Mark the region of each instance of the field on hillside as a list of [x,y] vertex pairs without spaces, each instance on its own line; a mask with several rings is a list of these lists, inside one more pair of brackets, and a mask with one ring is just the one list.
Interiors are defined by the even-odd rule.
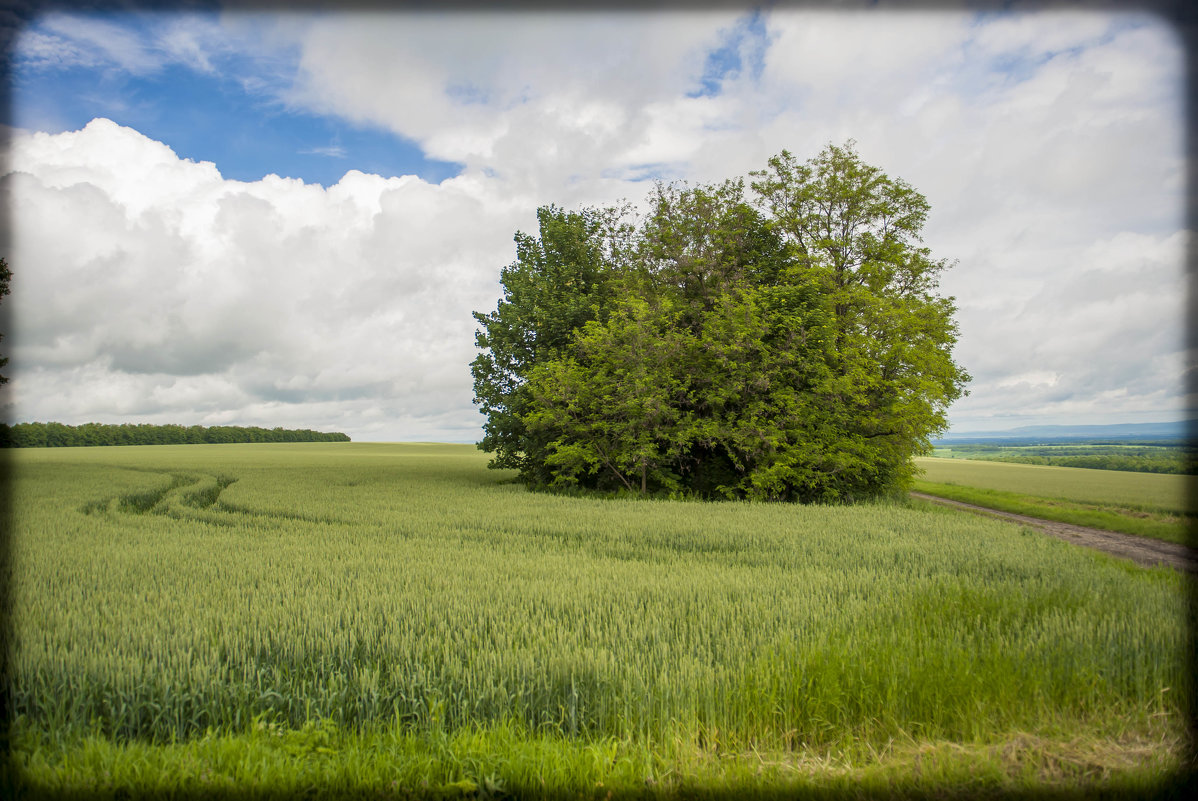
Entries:
[[567,790],[601,798],[612,786],[674,792],[692,783],[839,786],[880,764],[882,785],[944,781],[1087,783],[1148,771],[1148,782],[1177,766],[1185,736],[1184,709],[1193,689],[1187,656],[1187,596],[1183,577],[1166,569],[1144,570],[995,520],[895,503],[841,507],[584,499],[529,493],[485,467],[486,457],[471,446],[322,443],[22,450],[13,452],[12,653],[13,749],[26,782],[58,790],[126,779],[139,787],[204,786],[203,781],[350,782],[372,788]]
[[1195,475],[1198,451],[1183,440],[1075,440],[1050,442],[1004,439],[1000,440],[955,440],[938,442],[931,455],[938,458],[1000,461],[1041,465],[1138,472]]
[[998,509],[1182,543],[1188,542],[1188,528],[1194,524],[1194,492],[1198,478],[1191,476],[1049,466],[962,459],[920,458],[915,461],[924,472],[916,481],[916,490]]

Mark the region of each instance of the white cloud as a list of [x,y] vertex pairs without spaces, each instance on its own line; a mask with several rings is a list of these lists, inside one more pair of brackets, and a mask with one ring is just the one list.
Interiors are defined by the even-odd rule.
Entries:
[[[496,188],[464,177],[433,186],[412,177],[386,180],[353,172],[330,189],[271,176],[253,184],[223,180],[212,166],[181,161],[159,143],[103,120],[75,133],[15,137],[13,144],[14,171],[0,182],[16,231],[9,261],[17,269],[19,308],[11,338],[15,418],[73,421],[131,414],[184,422],[219,411],[239,413],[244,424],[275,424],[280,408],[298,425],[309,407],[345,403],[367,410],[379,404],[414,421],[442,418],[448,411],[476,426],[467,363],[474,357],[470,311],[494,306],[496,270],[511,258],[511,235],[533,213],[491,193]],[[343,416],[336,421],[356,430],[360,422]]]
[[997,388],[1006,389],[1024,387],[1055,387],[1060,379],[1059,373],[1043,370],[1035,370],[1029,372],[1007,376],[996,382]]
[[[512,232],[535,229],[535,207],[643,199],[647,173],[712,181],[745,174],[785,147],[803,159],[852,136],[862,157],[927,194],[932,206],[925,238],[934,255],[958,261],[942,283],[960,304],[959,360],[976,376],[971,395],[951,412],[959,430],[1038,422],[1101,422],[1184,413],[1184,251],[1183,51],[1170,29],[1149,17],[1090,13],[1005,15],[798,12],[782,9],[764,15],[765,38],[745,32],[741,52],[763,51],[760,73],[746,67],[723,76],[717,93],[697,96],[709,52],[728,42],[744,14],[527,15],[237,16],[160,26],[133,43],[127,71],[151,69],[155,58],[209,71],[238,58],[257,65],[236,75],[286,108],[385,127],[420,146],[427,157],[463,163],[463,174],[434,186],[413,176],[384,178],[352,170],[330,188],[272,176],[250,183],[223,180],[216,165],[182,160],[165,145],[104,120],[73,133],[16,137],[4,189],[13,217],[20,312],[13,343],[13,406],[18,416],[82,421],[88,414],[340,428],[358,437],[472,439],[480,419],[470,407],[471,311],[494,308],[499,268],[513,258]],[[26,58],[115,58],[120,27],[80,27],[63,21],[22,39]]]
[[734,24],[737,14],[698,12],[687,14],[545,14],[345,16],[311,25],[298,35],[301,51],[297,82],[286,98],[289,103],[317,112],[340,114],[361,123],[381,125],[420,144],[428,157],[490,168],[532,187],[558,182],[572,174],[617,169],[644,162],[646,151],[671,150],[672,160],[686,157],[671,148],[674,132],[655,124],[655,109],[669,107],[694,86],[702,72],[706,53],[719,42],[720,29]]
[[[125,26],[94,16],[78,16],[52,12],[41,20],[41,26],[52,34],[56,44],[65,44],[66,51],[74,57],[77,65],[90,67],[102,65],[112,65],[134,74],[153,72],[161,67],[160,55],[153,50],[138,33]],[[42,42],[36,39],[33,43],[39,56],[43,56]]]
[[300,150],[300,154],[306,154],[323,155],[328,157],[342,159],[346,158],[348,154],[346,149],[342,146],[338,145],[330,145]]
[[[962,302],[960,357],[975,375],[970,397],[958,402],[954,414],[965,420],[1015,421],[1031,416],[1048,421],[1064,422],[1081,415],[1081,422],[1127,419],[1127,415],[1163,414],[1178,418],[1187,413],[1183,376],[1187,361],[1184,325],[1186,317],[1185,236],[1182,232],[1162,237],[1124,232],[1085,247],[1057,251],[1056,258],[1038,263],[1039,280],[1023,282],[1023,290],[1012,291],[1002,270],[991,274],[998,303]],[[982,298],[980,288],[969,297]],[[987,428],[978,421],[971,428]]]
[[169,20],[157,37],[157,46],[170,61],[182,64],[200,72],[211,74],[217,72],[212,60],[215,54],[227,50],[219,37],[219,26],[203,18],[181,15]]
[[1095,45],[1109,33],[1112,15],[1076,10],[1007,15],[986,16],[970,43],[981,54],[1010,63],[1028,59],[1035,61],[1050,58],[1057,54]]
[[60,36],[35,30],[25,32],[18,40],[17,56],[25,61],[26,65],[34,68],[55,69],[69,66],[88,67],[92,68],[101,66],[103,59],[92,54],[89,47],[79,45],[67,38]]

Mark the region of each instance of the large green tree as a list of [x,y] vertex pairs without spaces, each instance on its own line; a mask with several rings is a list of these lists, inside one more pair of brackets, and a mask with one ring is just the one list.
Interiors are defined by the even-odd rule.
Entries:
[[834,424],[839,452],[847,457],[844,470],[861,478],[844,484],[840,494],[852,496],[876,487],[906,486],[914,469],[911,455],[928,450],[930,436],[947,428],[947,407],[962,394],[970,376],[952,360],[951,349],[957,338],[954,298],[937,295],[940,274],[949,266],[945,261],[933,259],[921,236],[929,209],[927,199],[908,184],[862,162],[851,142],[842,147],[830,146],[803,165],[786,151],[769,160],[769,169],[753,174],[755,190],[790,250],[789,259],[796,269],[817,283],[833,318],[834,345],[828,352],[829,381],[819,392],[821,408]]
[[487,417],[481,448],[495,455],[491,466],[520,469],[527,480],[543,483],[553,479],[545,464],[547,441],[543,433],[530,433],[524,418],[533,412],[526,381],[534,366],[557,357],[571,342],[574,331],[590,320],[602,317],[613,296],[612,276],[627,264],[630,232],[618,209],[586,209],[573,213],[551,206],[538,209],[539,236],[516,232],[517,260],[501,271],[503,294],[494,312],[473,314],[480,327],[475,342],[483,352],[472,362],[475,402]]
[[[929,437],[945,428],[947,406],[961,394],[968,377],[951,359],[956,333],[953,300],[936,295],[937,277],[947,265],[933,259],[918,239],[929,206],[914,189],[863,163],[849,145],[827,149],[803,165],[785,151],[754,177],[750,200],[740,179],[709,186],[659,186],[634,237],[623,226],[618,248],[610,245],[615,212],[589,213],[606,225],[593,227],[556,209],[543,210],[540,241],[517,235],[519,260],[502,275],[506,294],[495,313],[480,316],[479,346],[486,350],[474,363],[476,393],[489,420],[481,447],[496,454],[494,466],[515,467],[530,485],[809,501],[851,500],[906,488],[913,473],[912,455],[927,450]],[[555,261],[544,257],[546,241],[561,236],[586,245]],[[582,286],[568,302],[562,293]]]
[[571,345],[557,358],[538,365],[530,375],[530,411],[523,417],[530,431],[546,444],[545,465],[550,469],[553,486],[622,487],[633,492],[679,486],[664,471],[677,457],[683,434],[685,384],[680,375],[689,333],[675,324],[678,318],[671,308],[652,308],[646,300],[633,294],[618,302],[606,321],[590,320],[577,332]]

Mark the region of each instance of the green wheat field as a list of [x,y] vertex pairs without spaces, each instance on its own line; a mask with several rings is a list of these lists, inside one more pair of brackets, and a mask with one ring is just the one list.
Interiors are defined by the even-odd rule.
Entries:
[[1129,787],[1138,794],[1166,793],[1189,768],[1186,721],[1193,691],[1187,579],[1165,568],[1147,570],[992,519],[897,501],[848,507],[587,499],[526,492],[469,445],[320,443],[24,449],[12,452],[10,692],[14,719],[4,783],[30,795],[83,791],[122,797],[226,788],[312,797],[364,789],[375,796],[672,797],[697,789],[740,795],[817,788],[839,798],[899,790]]

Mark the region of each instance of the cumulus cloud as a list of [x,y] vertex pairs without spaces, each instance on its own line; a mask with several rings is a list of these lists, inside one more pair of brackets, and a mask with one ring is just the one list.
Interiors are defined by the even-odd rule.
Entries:
[[188,18],[142,30],[124,64],[113,53],[122,29],[59,22],[23,40],[26,59],[63,57],[136,71],[169,61],[205,72],[242,58],[237,78],[281,108],[383,127],[419,146],[426,157],[464,164],[462,174],[439,184],[351,171],[329,188],[270,175],[252,183],[225,180],[216,165],[182,159],[164,144],[104,119],[59,135],[17,133],[1,188],[12,217],[17,326],[12,337],[12,415],[20,419],[107,419],[321,426],[362,438],[475,439],[480,419],[471,406],[472,311],[494,308],[499,268],[513,258],[512,232],[535,230],[535,207],[642,200],[650,177],[716,180],[757,169],[784,147],[803,158],[853,137],[864,160],[910,182],[932,202],[925,240],[935,256],[957,262],[941,283],[960,305],[959,359],[976,379],[950,416],[958,431],[1029,423],[1168,418],[1194,412],[1181,381],[1194,362],[1185,351],[1183,50],[1169,29],[1149,16],[1087,13],[1006,15],[797,12],[781,8],[755,17],[735,10],[681,14],[425,14]]
[[[0,184],[16,230],[9,261],[20,266],[20,303],[11,340],[15,364],[31,366],[15,375],[12,388],[15,417],[77,421],[83,416],[218,420],[237,409],[244,424],[278,424],[282,408],[346,404],[368,418],[371,412],[411,420],[409,435],[450,413],[476,427],[467,363],[473,358],[471,310],[494,306],[496,270],[510,257],[512,234],[532,213],[491,194],[496,188],[464,177],[433,186],[411,176],[387,179],[353,172],[328,189],[274,176],[252,183],[223,180],[213,165],[179,159],[165,146],[107,120],[96,120],[80,131],[57,135],[18,135],[13,142],[12,171]],[[362,420],[337,418],[359,431]],[[293,409],[287,416],[299,423],[304,414]]]
[[520,187],[550,187],[580,173],[604,170],[622,175],[649,162],[686,163],[691,147],[662,135],[661,115],[671,116],[687,105],[685,95],[698,88],[708,51],[719,45],[722,30],[736,26],[738,14],[730,12],[608,14],[579,12],[568,14],[417,14],[394,16],[346,15],[294,32],[300,51],[297,80],[286,96],[287,102],[314,111],[342,115],[360,123],[380,125],[420,144],[429,158],[487,167]]

